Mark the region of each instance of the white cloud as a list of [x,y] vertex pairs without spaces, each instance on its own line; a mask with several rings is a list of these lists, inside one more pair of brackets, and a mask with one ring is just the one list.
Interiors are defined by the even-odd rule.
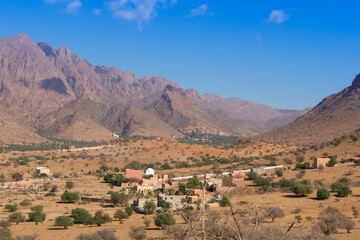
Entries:
[[83,5],[81,1],[79,0],[72,0],[74,1],[70,1],[66,6],[65,12],[70,13],[74,13],[78,11],[78,9],[82,7]]
[[117,18],[121,18],[130,21],[134,21],[138,22],[140,29],[143,22],[148,22],[149,20],[157,15],[157,7],[165,7],[173,5],[177,3],[177,0],[114,0],[106,2],[106,4],[109,9],[113,14],[113,16]]
[[209,7],[207,4],[203,4],[201,5],[197,8],[190,10],[190,17],[200,16],[201,15],[206,15],[208,13]]
[[273,10],[270,14],[268,20],[269,23],[275,23],[279,24],[285,22],[285,21],[290,19],[290,15],[285,13],[283,10]]
[[102,14],[102,10],[101,9],[93,8],[93,13],[96,17],[97,16]]
[[52,4],[61,3],[68,2],[70,0],[46,0],[44,1],[50,4]]

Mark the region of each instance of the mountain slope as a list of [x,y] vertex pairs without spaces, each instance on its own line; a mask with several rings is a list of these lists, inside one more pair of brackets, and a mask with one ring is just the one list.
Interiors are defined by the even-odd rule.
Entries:
[[228,134],[237,135],[252,134],[257,131],[250,124],[243,121],[237,121],[218,111],[210,110],[204,108],[191,99],[183,89],[167,86],[164,91],[160,99],[145,107],[146,110],[156,115],[165,122],[177,129],[187,132],[194,130],[215,134],[219,134],[220,132],[224,132]]
[[9,144],[28,144],[45,142],[47,140],[37,135],[37,134],[24,117],[17,109],[12,107],[7,101],[1,100],[0,103],[0,145],[4,143]]
[[303,143],[313,143],[331,140],[344,134],[350,133],[360,127],[360,73],[353,81],[351,86],[348,87],[336,94],[331,95],[322,100],[319,104],[310,111],[304,115],[288,125],[267,133],[259,137],[264,140],[280,142]]
[[300,116],[301,116],[311,109],[306,109],[301,111],[295,110],[288,110],[278,109],[264,105],[236,98],[229,98],[225,99],[215,94],[207,94],[201,95],[194,89],[187,89],[186,91],[190,97],[202,106],[208,109],[216,110],[224,113],[234,119],[250,122],[257,126],[258,130],[263,132],[265,131],[272,130],[285,125],[293,121]]
[[182,135],[171,127],[154,116],[142,109],[136,107],[123,104],[119,104],[112,107],[105,104],[99,103],[83,97],[70,102],[63,107],[59,109],[39,117],[37,123],[43,135],[49,138],[54,138],[95,141],[108,140],[115,139],[111,136],[113,132],[122,136],[140,135],[141,136],[159,136],[163,137],[178,136]]

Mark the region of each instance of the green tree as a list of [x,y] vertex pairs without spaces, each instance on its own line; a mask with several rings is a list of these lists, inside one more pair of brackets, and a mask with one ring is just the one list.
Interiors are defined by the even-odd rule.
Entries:
[[93,223],[97,225],[97,226],[101,226],[101,225],[112,221],[111,217],[107,214],[103,215],[102,214],[99,210],[98,212],[96,212],[93,218]]
[[297,184],[294,186],[294,190],[293,190],[296,195],[304,196],[308,196],[306,195],[313,193],[313,190],[311,186],[303,184]]
[[7,204],[6,206],[5,204],[5,209],[10,210],[8,211],[13,212],[17,211],[18,207],[18,205],[17,204],[11,205],[12,204]]
[[37,226],[39,222],[42,223],[46,218],[46,214],[42,212],[36,211],[34,212],[28,213],[29,219],[29,221],[35,222],[36,224]]
[[255,172],[250,172],[247,174],[247,178],[250,180],[254,180],[259,177],[257,173]]
[[182,184],[179,184],[179,188],[178,195],[186,195],[187,194],[186,185],[184,183],[180,183]]
[[126,212],[122,211],[118,211],[114,214],[114,218],[120,219],[119,220],[122,224],[122,219],[126,219],[130,217],[129,216]]
[[219,204],[221,207],[225,207],[230,205],[230,201],[228,197],[227,196],[223,196],[223,197],[219,202]]
[[281,218],[285,217],[285,212],[281,207],[273,206],[274,207],[270,207],[267,211],[265,215],[265,217],[273,219],[272,220],[273,223],[275,219],[276,218]]
[[77,209],[73,209],[71,213],[74,220],[74,223],[84,224],[87,220],[92,218],[92,217],[88,210],[81,208],[75,208]]
[[338,163],[337,158],[337,156],[330,156],[330,159],[329,164],[331,167],[337,164]]
[[283,171],[281,170],[276,170],[275,173],[278,177],[282,177],[283,175]]
[[162,199],[158,202],[158,206],[162,208],[162,210],[167,211],[171,209],[172,205],[171,203],[166,201]]
[[317,192],[317,198],[320,199],[325,200],[323,199],[328,199],[330,196],[330,192],[326,189],[318,189]]
[[112,192],[111,195],[111,199],[115,206],[119,204],[124,204],[128,202],[128,197],[125,193],[121,192],[123,193],[118,193]]
[[149,215],[153,214],[156,210],[156,206],[154,202],[152,201],[148,201],[150,200],[146,201],[144,205],[143,210],[145,214],[145,215]]
[[169,170],[173,168],[167,163],[164,163],[161,167],[161,169],[165,170]]
[[15,222],[17,224],[20,222],[25,222],[26,220],[25,216],[20,212],[14,212],[16,213],[11,213],[13,214],[9,215],[8,221],[11,222]]
[[69,217],[65,216],[60,216],[56,217],[54,226],[61,226],[65,228],[66,230],[69,226],[73,226],[74,224],[73,220]]
[[192,178],[188,179],[188,183],[185,185],[189,188],[197,188],[202,186],[202,184],[197,176],[193,176]]
[[75,193],[68,192],[64,192],[61,197],[61,200],[64,202],[75,203],[73,202],[79,201],[80,197],[79,199],[79,194]]
[[352,194],[352,191],[348,186],[344,185],[342,187],[338,189],[337,195],[340,197],[346,197]]
[[125,211],[130,217],[133,213],[133,209],[129,206],[128,205],[125,209]]
[[165,213],[161,213],[157,214],[157,215],[154,221],[155,225],[159,227],[163,227],[165,225],[174,225],[176,222],[172,214],[167,212]]

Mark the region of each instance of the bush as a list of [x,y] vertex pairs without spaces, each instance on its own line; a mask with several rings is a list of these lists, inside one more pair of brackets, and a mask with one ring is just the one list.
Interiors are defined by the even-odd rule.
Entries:
[[162,208],[162,210],[167,211],[170,209],[171,209],[172,205],[171,203],[166,201],[162,199],[158,202],[158,206]]
[[329,236],[337,232],[337,229],[343,227],[344,223],[346,220],[346,216],[340,213],[341,212],[337,209],[329,206],[329,207],[320,212],[320,216],[319,217],[320,221],[318,222],[317,227],[324,235]]
[[282,177],[283,175],[283,171],[281,170],[276,170],[275,173],[277,176],[278,177]]
[[306,162],[302,164],[300,163],[296,164],[295,168],[300,169],[309,169],[310,167],[310,163],[308,162]]
[[170,164],[164,163],[161,167],[161,169],[165,170],[169,170],[173,168],[169,165]]
[[276,218],[281,218],[285,217],[285,213],[283,209],[281,207],[273,206],[274,207],[270,207],[267,211],[265,215],[266,218],[271,218],[272,220],[273,223],[275,219]]
[[123,204],[128,202],[128,197],[125,193],[121,192],[123,193],[118,193],[112,192],[111,195],[111,199],[115,206],[118,204]]
[[15,222],[17,224],[20,222],[25,222],[26,220],[25,216],[20,212],[14,212],[16,213],[11,213],[13,214],[9,215],[8,221],[11,222]]
[[326,189],[318,189],[317,192],[317,198],[320,199],[325,200],[323,199],[328,199],[330,196],[330,192]]
[[114,218],[120,219],[119,220],[121,223],[123,218],[124,219],[129,218],[129,215],[125,212],[121,211],[117,211],[114,215]]
[[156,217],[154,221],[155,225],[159,227],[163,227],[165,225],[174,225],[176,223],[174,218],[171,213],[159,213]]
[[61,201],[66,202],[73,203],[75,202],[80,200],[78,199],[80,199],[78,194],[77,193],[65,192],[64,192],[61,197]]
[[309,194],[313,193],[313,190],[311,186],[303,184],[296,184],[294,187],[294,193],[297,195],[303,196],[307,196]]
[[259,177],[257,173],[255,172],[249,172],[247,175],[248,179],[253,180],[254,180]]
[[85,221],[87,221],[92,218],[92,217],[88,210],[81,208],[75,208],[77,209],[73,209],[71,213],[74,220],[74,223],[77,223],[82,224],[87,222]]
[[100,239],[105,240],[116,240],[118,239],[114,233],[114,231],[112,230],[107,229],[103,229],[98,231],[97,231],[92,235],[95,237],[100,237]]
[[129,233],[129,237],[132,239],[137,240],[142,240],[147,238],[147,234],[146,230],[142,227],[131,227],[131,229]]
[[337,164],[339,162],[336,160],[336,156],[330,156],[330,159],[329,164],[331,167]]
[[125,211],[130,217],[133,213],[133,209],[129,206],[128,205],[125,209]]
[[347,186],[345,185],[343,186],[339,189],[338,190],[337,195],[340,197],[346,197],[352,194],[352,190]]
[[0,239],[3,240],[12,240],[14,239],[12,235],[12,233],[9,228],[0,228]]
[[230,205],[230,201],[228,197],[227,196],[223,196],[223,197],[219,202],[219,204],[221,207],[225,207]]
[[282,187],[290,187],[291,185],[291,181],[284,178],[282,179],[278,182],[281,188]]
[[98,225],[96,226],[101,226],[101,225],[106,223],[108,222],[112,222],[112,220],[108,214],[102,215],[102,213],[98,211],[99,212],[96,212],[93,218],[92,223]]
[[5,209],[10,210],[8,211],[13,212],[17,211],[18,207],[18,205],[17,204],[11,205],[12,204],[7,204],[6,206],[5,204]]
[[22,203],[21,201],[19,205],[22,206],[28,206],[32,205],[32,202],[30,200],[26,199],[22,201]]
[[67,189],[71,189],[74,188],[74,182],[72,181],[67,181],[65,186]]
[[69,217],[65,216],[60,216],[56,217],[54,226],[61,226],[65,228],[66,230],[69,226],[73,226],[74,224],[73,220]]
[[143,212],[144,210],[145,215],[150,215],[154,213],[156,209],[156,206],[154,202],[152,201],[146,201],[144,205]]
[[38,205],[33,207],[30,209],[34,212],[28,213],[29,219],[29,221],[35,222],[36,224],[36,225],[40,222],[42,223],[46,218],[46,214],[41,211],[43,211],[43,207],[40,205]]

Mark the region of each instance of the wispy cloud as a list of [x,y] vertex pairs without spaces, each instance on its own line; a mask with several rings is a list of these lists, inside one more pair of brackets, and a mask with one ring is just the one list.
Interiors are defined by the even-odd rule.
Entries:
[[58,3],[65,4],[66,2],[66,5],[64,11],[64,12],[69,13],[74,13],[78,12],[78,11],[83,5],[81,0],[46,0],[44,1],[50,4],[60,4]]
[[177,3],[177,0],[113,0],[105,3],[109,9],[113,14],[113,16],[117,18],[121,18],[130,21],[134,21],[138,22],[139,29],[143,22],[147,23],[150,19],[155,17],[157,14],[157,9],[160,5],[160,7],[165,7],[173,5]]
[[285,21],[290,19],[290,15],[285,13],[283,10],[273,10],[270,14],[268,20],[269,23],[274,23],[279,24],[285,22]]
[[210,8],[209,7],[207,4],[203,4],[201,5],[197,8],[190,10],[190,17],[194,17],[202,15],[206,15],[208,12]]
[[102,14],[102,10],[101,9],[93,8],[93,14],[96,16],[98,16]]
[[65,12],[70,13],[76,13],[80,7],[81,8],[83,6],[82,2],[79,0],[73,0],[75,1],[70,1],[66,6]]

